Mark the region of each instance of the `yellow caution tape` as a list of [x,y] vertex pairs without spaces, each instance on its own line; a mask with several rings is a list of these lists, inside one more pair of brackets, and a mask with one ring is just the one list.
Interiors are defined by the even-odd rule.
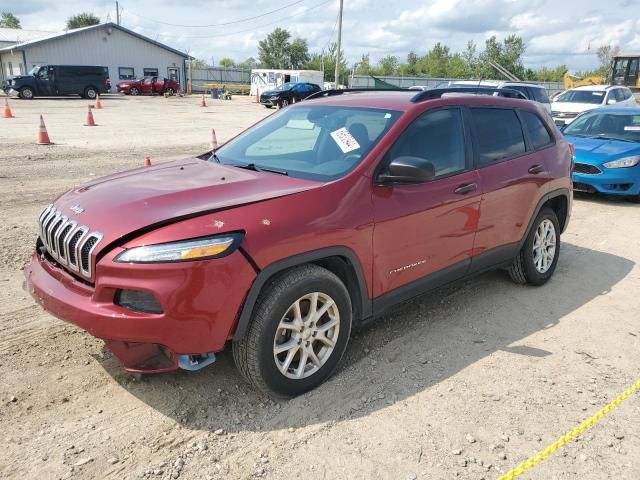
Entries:
[[601,419],[635,392],[640,390],[640,379],[633,384],[633,385],[623,392],[611,402],[596,413],[559,439],[502,476],[497,480],[512,480],[521,475],[554,453],[567,443],[579,436],[590,427]]

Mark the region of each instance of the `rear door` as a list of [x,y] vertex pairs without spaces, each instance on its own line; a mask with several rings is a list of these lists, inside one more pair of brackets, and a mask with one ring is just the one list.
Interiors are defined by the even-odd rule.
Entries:
[[[545,185],[549,178],[544,157],[553,151],[543,152],[553,145],[552,137],[545,123],[534,113],[520,113],[512,108],[475,107],[471,109],[474,127],[474,143],[479,174],[483,185],[482,208],[474,248],[474,255],[483,255],[482,259],[474,259],[472,268],[477,269],[509,259],[517,249],[517,244],[523,237],[532,214],[545,189]],[[538,150],[533,146],[532,135],[522,126],[531,123],[531,130],[538,129],[536,133]]]
[[449,281],[463,276],[468,270],[480,209],[481,188],[478,173],[474,170],[469,134],[465,127],[468,121],[463,108],[455,107],[429,110],[417,117],[399,137],[386,155],[380,167],[381,172],[395,157],[414,156],[429,160],[434,166],[435,176],[432,180],[419,184],[399,184],[374,186],[373,202],[375,223],[373,244],[374,256],[374,297],[393,292],[391,296],[396,302],[411,296],[431,282]]

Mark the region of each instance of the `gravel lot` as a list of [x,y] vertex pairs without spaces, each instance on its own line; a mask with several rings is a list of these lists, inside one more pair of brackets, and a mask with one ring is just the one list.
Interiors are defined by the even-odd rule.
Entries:
[[[209,108],[199,108],[199,98],[131,98],[112,96],[103,99],[104,110],[94,111],[97,127],[83,127],[87,101],[76,99],[11,100],[15,119],[0,119],[0,358],[0,479],[107,478],[207,479],[230,478],[493,479],[540,450],[612,400],[640,376],[640,206],[621,201],[583,196],[576,198],[570,226],[564,236],[558,271],[550,283],[540,288],[515,286],[502,272],[491,273],[414,301],[355,334],[339,372],[324,386],[296,400],[276,403],[249,388],[235,371],[230,352],[223,353],[216,364],[199,372],[178,372],[137,379],[125,373],[97,339],[43,312],[22,289],[22,267],[35,243],[36,219],[42,207],[62,192],[90,178],[141,165],[146,154],[156,163],[207,151],[212,126],[223,141],[271,112],[239,96],[230,102],[209,100]],[[533,479],[640,479],[640,394],[635,394],[584,434],[522,477]],[[35,146],[39,112],[43,114],[54,146]]]

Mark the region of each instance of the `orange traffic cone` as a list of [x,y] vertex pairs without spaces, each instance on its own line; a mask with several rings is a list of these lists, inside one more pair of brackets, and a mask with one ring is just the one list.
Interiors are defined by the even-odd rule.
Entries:
[[92,112],[92,107],[90,104],[88,107],[88,110],[84,126],[96,126]]
[[216,134],[215,129],[212,129],[212,135],[211,142],[210,146],[212,151],[214,151],[218,148],[218,144]]
[[3,113],[3,118],[13,118],[13,115],[10,107],[7,98],[5,98],[5,103]]
[[38,137],[37,144],[42,145],[48,145],[52,144],[52,143],[49,138],[47,130],[42,115],[40,115],[40,123]]
[[148,167],[152,165],[152,164],[150,156],[146,155],[144,159],[144,165]]
[[100,97],[98,93],[96,96],[96,100],[94,108],[97,109],[102,109],[102,104],[101,106]]
[[200,105],[200,107],[207,107],[206,100],[205,101],[205,96],[203,93]]

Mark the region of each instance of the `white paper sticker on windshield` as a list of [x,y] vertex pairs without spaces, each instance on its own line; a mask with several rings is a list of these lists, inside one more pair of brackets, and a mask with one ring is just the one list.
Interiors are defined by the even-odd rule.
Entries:
[[604,94],[604,92],[592,92],[592,95],[597,96],[603,96]]
[[640,126],[625,126],[624,129],[625,131],[640,132]]
[[347,129],[344,127],[330,133],[331,136],[344,154],[355,150],[361,147],[356,140]]

